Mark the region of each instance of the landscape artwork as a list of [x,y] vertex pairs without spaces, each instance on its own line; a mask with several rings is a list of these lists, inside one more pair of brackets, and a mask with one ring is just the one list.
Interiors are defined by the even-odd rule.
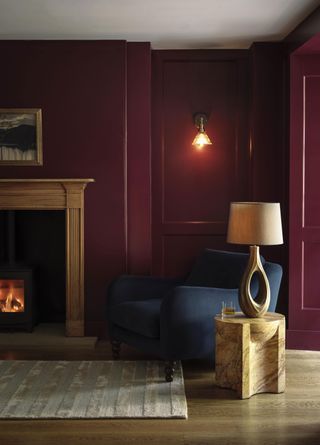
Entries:
[[41,109],[0,109],[0,164],[13,165],[42,165],[42,136]]

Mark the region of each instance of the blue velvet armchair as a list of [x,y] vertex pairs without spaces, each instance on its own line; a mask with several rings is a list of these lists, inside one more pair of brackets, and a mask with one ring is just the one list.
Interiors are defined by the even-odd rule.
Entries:
[[[184,359],[205,358],[214,358],[215,338],[214,316],[220,312],[222,301],[235,303],[236,310],[240,311],[238,300],[238,288],[248,260],[248,254],[212,250],[206,249],[196,262],[189,276],[185,279],[162,278],[147,276],[121,276],[113,282],[109,289],[107,303],[107,317],[114,359],[119,358],[120,346],[121,342],[143,351],[157,356],[166,361],[165,373],[167,381],[172,381],[175,361]],[[282,275],[282,269],[280,265],[268,262],[261,258],[265,270],[269,280],[271,292],[271,303],[268,311],[275,311]],[[252,289],[253,296],[257,293],[258,283],[253,280]]]

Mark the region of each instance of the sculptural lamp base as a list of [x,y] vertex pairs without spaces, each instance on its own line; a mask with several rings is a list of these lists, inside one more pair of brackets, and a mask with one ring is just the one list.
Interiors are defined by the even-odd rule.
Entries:
[[[267,312],[270,304],[270,286],[261,262],[259,250],[259,246],[253,245],[255,246],[250,246],[250,255],[247,267],[241,282],[239,292],[239,304],[243,313],[247,316],[252,318],[261,317]],[[256,272],[259,282],[259,288],[257,296],[254,299],[251,294],[251,280]]]

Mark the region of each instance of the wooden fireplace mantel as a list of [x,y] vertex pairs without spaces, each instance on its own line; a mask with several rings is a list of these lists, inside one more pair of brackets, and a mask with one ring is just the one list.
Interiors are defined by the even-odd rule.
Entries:
[[66,213],[66,336],[84,336],[84,190],[88,183],[95,181],[92,179],[49,179],[0,179],[0,210],[64,210]]

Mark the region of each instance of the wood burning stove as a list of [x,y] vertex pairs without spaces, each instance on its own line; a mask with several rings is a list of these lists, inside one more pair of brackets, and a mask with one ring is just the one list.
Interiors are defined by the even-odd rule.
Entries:
[[7,260],[4,264],[0,266],[0,330],[23,330],[32,331],[34,323],[34,303],[32,285],[32,278],[33,272],[31,268],[16,264],[15,259],[15,216],[13,211],[8,211],[6,224],[7,230]]

